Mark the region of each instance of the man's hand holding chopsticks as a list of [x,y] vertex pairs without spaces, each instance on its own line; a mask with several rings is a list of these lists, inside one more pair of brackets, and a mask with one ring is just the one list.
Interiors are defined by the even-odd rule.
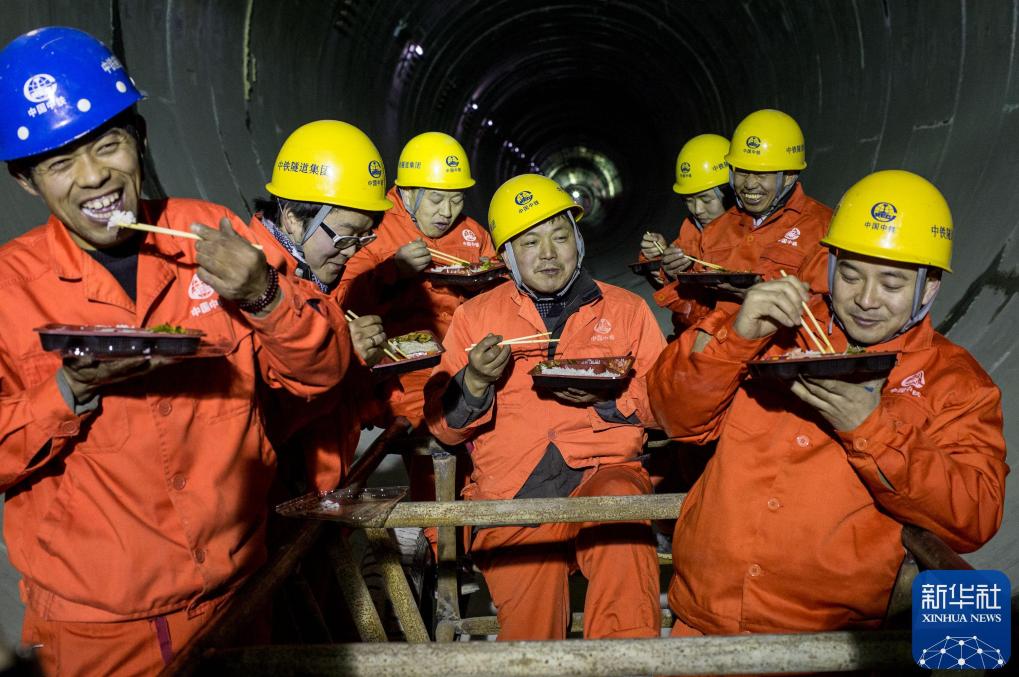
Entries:
[[478,398],[484,397],[485,392],[489,386],[498,380],[509,363],[512,350],[511,345],[497,345],[503,340],[502,336],[490,334],[474,346],[468,354],[468,363],[464,377],[464,385],[472,395]]
[[662,257],[662,267],[665,273],[670,277],[674,277],[679,273],[688,270],[693,264],[693,260],[686,256],[682,249],[673,245],[666,248]]
[[752,340],[763,338],[772,334],[781,326],[793,328],[801,325],[802,304],[809,299],[808,286],[797,278],[790,276],[759,283],[749,289],[734,322],[733,326],[737,333],[744,338]]
[[348,325],[354,349],[364,362],[370,366],[374,366],[383,358],[387,340],[381,318],[376,315],[364,315],[348,321]]
[[[191,224],[191,231],[201,238],[196,245],[199,278],[218,292],[221,298],[240,304],[250,304],[258,301],[267,290],[270,280],[270,272],[264,253],[254,247],[234,231],[228,218],[222,218],[218,230],[198,223]],[[268,312],[278,303],[281,293],[277,291],[276,299],[263,311]]]
[[432,262],[432,257],[425,242],[421,239],[417,239],[405,245],[398,250],[394,257],[397,268],[401,277],[413,277],[428,267]]
[[642,238],[641,243],[641,253],[646,259],[653,260],[661,257],[668,244],[664,236],[659,233],[647,231]]

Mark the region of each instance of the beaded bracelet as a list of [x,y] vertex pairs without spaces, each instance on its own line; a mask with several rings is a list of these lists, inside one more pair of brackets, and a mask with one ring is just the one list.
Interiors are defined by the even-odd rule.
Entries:
[[241,303],[237,305],[242,311],[252,314],[256,314],[262,311],[271,304],[279,291],[278,272],[275,268],[269,266],[269,278],[267,287],[264,293],[256,300],[248,303]]

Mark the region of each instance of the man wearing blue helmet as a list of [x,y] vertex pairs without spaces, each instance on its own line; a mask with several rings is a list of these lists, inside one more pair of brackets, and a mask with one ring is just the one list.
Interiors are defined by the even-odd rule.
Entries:
[[[73,28],[47,27],[22,35],[0,51],[0,156],[17,182],[51,209],[50,221],[0,247],[0,328],[0,492],[6,492],[5,537],[12,563],[22,575],[21,595],[27,606],[22,641],[37,648],[42,668],[50,674],[151,674],[163,667],[265,557],[264,526],[268,488],[275,470],[275,456],[262,428],[256,388],[262,383],[309,398],[337,384],[349,353],[348,335],[339,336],[315,306],[324,299],[276,274],[275,249],[252,246],[252,232],[227,208],[192,199],[141,200],[144,124],[133,108],[142,97],[114,54],[92,37]],[[106,360],[90,354],[64,358],[42,349],[34,328],[49,324],[192,328],[219,347],[216,357],[186,360],[145,355]],[[163,227],[159,233],[116,227],[137,222]]]

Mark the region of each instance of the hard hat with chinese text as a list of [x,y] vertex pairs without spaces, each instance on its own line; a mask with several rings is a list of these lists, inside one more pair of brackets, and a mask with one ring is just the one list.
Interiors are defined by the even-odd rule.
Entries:
[[460,143],[451,136],[440,132],[426,132],[411,139],[404,147],[399,158],[395,185],[404,188],[424,188],[456,191],[466,189],[474,185],[466,152]]
[[739,123],[733,134],[726,160],[733,168],[756,172],[800,171],[806,168],[804,136],[796,120],[784,112],[772,109],[763,109],[752,113]]
[[583,215],[583,210],[563,188],[555,181],[539,174],[523,174],[512,178],[501,185],[494,193],[489,207],[488,220],[490,230],[495,248],[500,249],[503,244],[517,235],[558,214],[568,211],[573,215],[575,221],[579,221]]
[[31,31],[13,40],[0,53],[0,160],[9,161],[26,158],[58,149],[90,133],[133,105],[143,97],[117,57],[101,42],[87,33],[69,27],[51,26]]
[[386,187],[385,170],[380,153],[369,137],[356,127],[348,123],[335,120],[318,120],[299,127],[284,142],[274,164],[271,181],[266,185],[266,190],[273,195],[289,200],[327,204],[369,211],[386,211],[394,205],[385,195]]
[[953,220],[947,201],[934,185],[919,175],[904,170],[885,170],[868,175],[848,189],[836,207],[827,233],[822,242],[832,248],[892,261],[936,267],[951,272],[951,260],[953,235]]

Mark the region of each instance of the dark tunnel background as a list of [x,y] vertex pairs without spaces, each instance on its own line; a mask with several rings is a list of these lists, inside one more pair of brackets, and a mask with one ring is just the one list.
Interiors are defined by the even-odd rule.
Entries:
[[[360,126],[378,143],[392,181],[399,149],[411,135],[433,129],[455,134],[467,148],[478,185],[468,193],[467,213],[485,222],[488,198],[497,185],[514,174],[539,168],[571,184],[599,212],[583,226],[594,276],[649,294],[645,284],[626,269],[646,228],[674,234],[684,210],[671,190],[676,152],[686,139],[704,131],[728,135],[743,116],[759,107],[779,107],[799,120],[807,139],[808,168],[802,178],[808,193],[832,205],[854,180],[876,169],[904,168],[931,178],[947,195],[957,222],[954,267],[933,315],[943,332],[972,351],[1004,390],[1007,439],[1019,440],[1015,418],[1019,379],[1016,359],[1017,209],[1019,202],[1019,76],[1016,72],[1017,0],[797,0],[573,1],[252,0],[209,2],[196,0],[4,0],[1,42],[41,25],[60,24],[83,28],[112,45],[148,97],[140,106],[150,125],[149,193],[199,197],[227,205],[245,217],[266,183],[280,142],[296,127],[315,118],[338,118]],[[1019,581],[1019,502],[1012,479],[1002,531],[970,560],[978,566],[1003,569]],[[45,210],[9,180],[0,182],[0,227],[4,241],[45,220]],[[12,573],[7,573],[0,594],[4,635],[14,638],[20,622]]]

